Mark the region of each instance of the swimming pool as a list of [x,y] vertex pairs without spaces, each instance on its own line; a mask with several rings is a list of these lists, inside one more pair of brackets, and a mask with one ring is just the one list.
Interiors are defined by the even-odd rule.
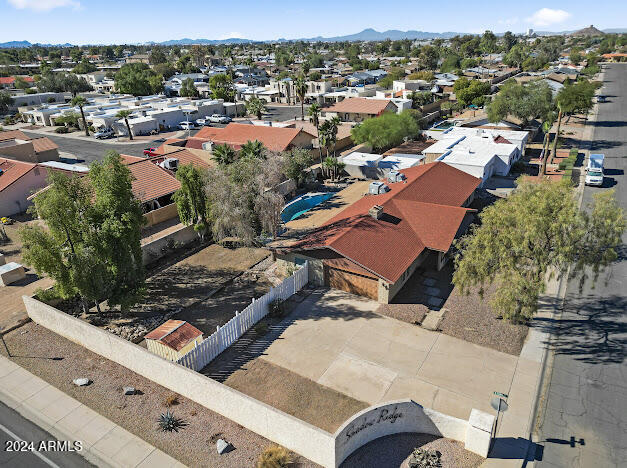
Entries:
[[455,126],[456,122],[452,121],[443,121],[431,127],[431,130],[445,130],[447,129]]
[[283,222],[287,222],[297,218],[314,207],[333,197],[335,193],[308,193],[293,200],[285,206],[281,214],[281,218]]

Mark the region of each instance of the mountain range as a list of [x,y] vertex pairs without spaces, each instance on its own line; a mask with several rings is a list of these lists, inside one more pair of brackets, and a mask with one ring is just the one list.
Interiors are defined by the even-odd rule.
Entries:
[[[422,40],[439,38],[446,39],[459,35],[469,34],[468,33],[452,32],[445,32],[439,33],[418,31],[412,30],[407,31],[393,30],[388,30],[381,32],[369,28],[357,33],[343,36],[325,37],[320,36],[308,38],[292,39],[286,39],[282,38],[270,41],[258,41],[242,38],[230,38],[217,40],[205,39],[193,39],[187,38],[157,42],[147,42],[142,44],[149,45],[156,45],[156,44],[168,46],[175,45],[189,45],[196,44],[211,45],[234,44],[257,42],[279,42],[302,41],[317,42],[362,41],[379,41],[387,39],[394,40],[406,39],[417,40]],[[0,48],[23,48],[37,45],[44,46],[71,47],[73,44],[33,44],[28,41],[12,41],[8,42],[0,43]],[[536,31],[536,35],[552,35],[569,34],[574,31],[551,32],[547,31]],[[608,33],[627,33],[627,28],[615,28],[602,31]]]

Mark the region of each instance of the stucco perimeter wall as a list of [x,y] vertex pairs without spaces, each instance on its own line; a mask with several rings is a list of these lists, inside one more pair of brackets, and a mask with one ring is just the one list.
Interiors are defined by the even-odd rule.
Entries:
[[143,348],[27,296],[22,296],[28,313],[33,321],[70,340],[149,379],[238,423],[246,428],[307,458],[325,467],[335,467],[335,440],[333,435],[226,386],[203,375],[153,354]]
[[167,253],[169,243],[173,242],[185,245],[190,243],[199,237],[198,236],[192,226],[183,226],[179,229],[142,245],[142,254],[144,266],[155,261],[162,257]]
[[425,408],[411,400],[399,400],[368,408],[357,414],[335,432],[335,466],[337,467],[352,453],[360,447],[375,439],[389,435],[401,433],[424,433],[465,442],[468,425],[467,421],[446,415],[430,409]]

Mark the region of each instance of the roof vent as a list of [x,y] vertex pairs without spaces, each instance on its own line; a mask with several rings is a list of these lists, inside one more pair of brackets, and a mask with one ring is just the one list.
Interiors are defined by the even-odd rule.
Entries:
[[384,208],[382,206],[378,205],[374,205],[369,211],[369,215],[374,219],[378,220],[382,217],[384,212]]

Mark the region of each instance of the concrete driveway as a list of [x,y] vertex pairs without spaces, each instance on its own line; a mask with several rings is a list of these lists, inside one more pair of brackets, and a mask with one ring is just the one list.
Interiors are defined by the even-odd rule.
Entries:
[[[291,323],[267,349],[261,358],[369,404],[410,397],[418,403],[452,416],[467,419],[472,408],[494,413],[489,404],[493,392],[510,393],[514,384],[519,389],[518,394],[531,393],[537,370],[535,364],[524,359],[469,343],[452,337],[374,313],[379,303],[338,290],[317,290],[301,303],[290,316]],[[528,414],[532,404],[531,397],[510,399],[510,411]],[[529,382],[519,373],[525,366],[529,366]],[[513,378],[518,365],[519,370]]]

